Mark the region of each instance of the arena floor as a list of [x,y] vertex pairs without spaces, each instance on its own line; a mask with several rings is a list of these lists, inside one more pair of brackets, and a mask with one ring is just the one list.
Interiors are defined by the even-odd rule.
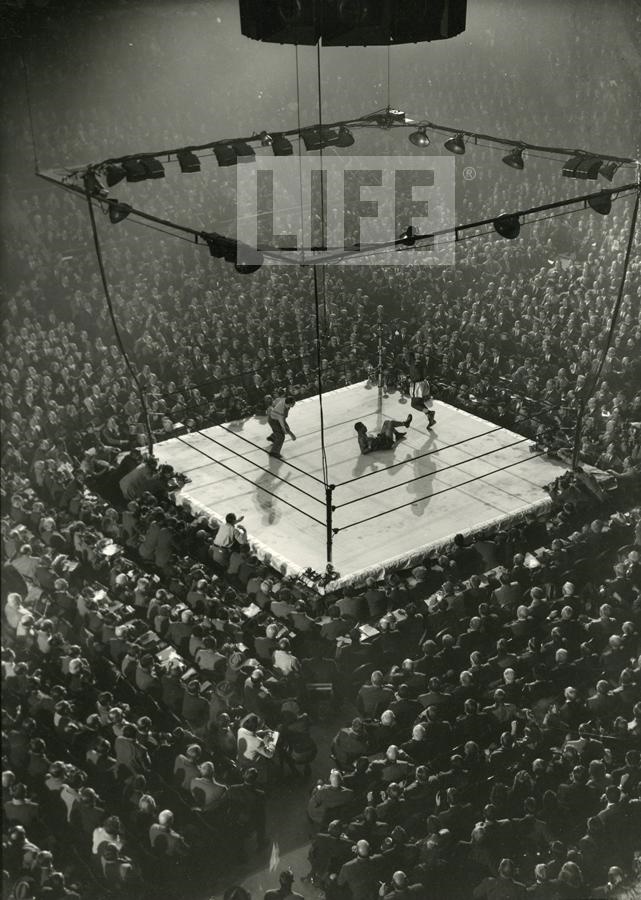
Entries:
[[[336,485],[333,495],[335,533],[332,563],[344,584],[393,565],[413,565],[426,551],[448,542],[457,532],[466,534],[549,504],[544,487],[567,467],[529,452],[529,439],[437,400],[432,402],[437,424],[428,432],[426,415],[412,410],[408,400],[395,393],[380,400],[377,391],[363,382],[325,394],[323,400],[328,481]],[[230,511],[243,516],[250,543],[261,558],[293,574],[308,568],[321,572],[326,566],[325,488],[322,480],[319,397],[298,402],[288,417],[297,441],[285,440],[282,460],[269,458],[266,419],[254,417],[163,441],[154,448],[157,457],[192,479],[177,497],[177,502],[187,502],[194,512],[222,519]],[[390,450],[360,455],[353,423],[360,419],[375,433],[386,418],[402,420],[412,411],[414,416],[406,438]]]

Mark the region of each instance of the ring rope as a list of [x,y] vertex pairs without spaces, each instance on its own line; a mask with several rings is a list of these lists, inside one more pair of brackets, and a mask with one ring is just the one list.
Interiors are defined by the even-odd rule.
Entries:
[[[362,497],[354,498],[338,505],[334,509],[340,509],[351,504],[365,500],[383,493],[414,483],[419,480],[428,477],[432,477],[440,473],[466,464],[509,448],[530,440],[530,438],[523,438],[501,447],[497,447],[480,454],[443,467],[432,472],[427,472],[407,481],[392,485],[369,494]],[[411,462],[411,460],[406,460],[406,462]]]
[[[421,459],[442,451],[497,432],[501,430],[512,430],[502,426],[497,426],[486,431],[447,445],[435,448],[419,456],[414,457],[414,461]],[[347,485],[364,478],[377,474],[378,470],[364,473],[346,481],[338,483],[335,487],[341,487]],[[514,424],[524,420],[534,418],[534,414],[530,413],[515,419]],[[403,460],[385,467],[388,470],[406,464],[407,460]],[[557,406],[551,408],[558,408],[563,404],[559,403]],[[550,408],[546,409],[549,413]],[[531,440],[529,437],[525,440]],[[541,408],[537,413],[542,411]]]
[[400,505],[394,508],[387,510],[381,512],[349,524],[340,528],[333,529],[335,534],[339,532],[358,525],[426,500],[428,500],[438,495],[461,487],[523,463],[530,460],[545,455],[542,451],[541,453],[534,454],[526,459],[511,463],[490,472],[475,477],[455,485],[444,488],[424,497],[416,499]]
[[[226,445],[214,439],[200,431],[191,433],[196,433],[215,444],[230,452],[237,457],[248,461],[256,468],[268,474],[274,475],[275,477],[280,478],[271,469],[266,468],[231,449]],[[305,490],[293,483],[289,483],[292,488],[294,488],[308,497],[320,503],[321,501]]]
[[227,465],[199,448],[195,447],[180,437],[176,438],[191,449],[196,451],[226,469],[233,474],[248,482],[254,487],[259,489],[311,519],[318,524],[324,527],[326,523],[320,520],[264,487],[260,485],[243,475],[237,472]]
[[[214,427],[219,427],[263,452],[268,452],[262,447],[224,425],[223,424]],[[316,476],[295,465],[295,464],[284,458],[280,461],[286,463],[293,469],[311,478],[320,484],[323,484],[322,480]],[[215,442],[214,439],[199,431],[206,438]],[[225,449],[232,450],[225,445],[221,444]],[[254,463],[257,467],[261,468],[258,464]],[[262,469],[265,471],[271,471],[268,469]]]

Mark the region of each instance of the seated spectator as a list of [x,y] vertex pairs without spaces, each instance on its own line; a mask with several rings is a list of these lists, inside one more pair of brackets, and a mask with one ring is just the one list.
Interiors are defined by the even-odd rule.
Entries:
[[150,826],[149,833],[149,839],[151,848],[158,856],[172,858],[184,856],[188,853],[189,847],[183,837],[173,828],[174,822],[174,813],[169,810],[162,810],[158,815],[158,821]]

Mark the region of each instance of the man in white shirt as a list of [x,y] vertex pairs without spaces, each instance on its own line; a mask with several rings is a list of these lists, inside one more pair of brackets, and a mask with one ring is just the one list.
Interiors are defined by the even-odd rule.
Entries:
[[234,513],[228,513],[225,517],[225,523],[221,524],[214,538],[213,544],[216,546],[230,551],[236,540],[237,534],[237,526],[243,521],[244,517],[237,518]]
[[296,440],[296,437],[288,426],[287,419],[289,411],[295,404],[295,399],[290,396],[283,396],[277,398],[273,403],[271,409],[271,416],[269,420],[274,432],[267,437],[272,443],[272,447],[269,455],[277,458],[281,457],[281,451],[286,435],[290,436],[292,440]]

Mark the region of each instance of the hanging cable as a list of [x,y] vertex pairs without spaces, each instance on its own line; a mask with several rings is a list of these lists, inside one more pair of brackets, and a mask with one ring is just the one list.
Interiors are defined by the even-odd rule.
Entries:
[[581,438],[586,407],[589,400],[593,395],[597,387],[607,356],[608,351],[611,347],[622,304],[624,293],[636,232],[636,228],[641,192],[641,165],[637,169],[637,186],[635,200],[631,216],[630,227],[619,288],[615,302],[613,306],[610,324],[597,369],[594,373],[587,389],[583,394],[578,408],[572,460],[572,469],[576,470],[578,464]]
[[320,50],[320,41],[317,45],[317,91],[318,101],[320,145],[319,150],[321,181],[321,247],[326,250],[326,221],[325,198],[325,182],[323,164],[324,155],[323,148],[323,120],[322,97],[321,63]]
[[141,404],[145,428],[147,436],[149,454],[153,454],[153,436],[145,394],[141,383],[124,347],[115,315],[105,270],[95,216],[95,211],[88,185],[86,185],[86,195],[94,243],[101,279],[104,294],[118,347],[137,390]]
[[297,123],[298,137],[298,157],[299,179],[300,228],[300,232],[302,241],[302,250],[301,264],[305,264],[304,217],[304,196],[303,187],[302,158],[303,156],[301,146],[301,113],[300,90],[299,56],[298,51],[298,45],[295,45],[296,88]]
[[389,110],[391,107],[391,103],[390,98],[391,94],[390,89],[391,67],[391,57],[390,53],[391,49],[391,45],[389,43],[387,46],[387,109]]
[[317,376],[320,422],[321,461],[323,480],[326,487],[329,485],[329,473],[326,453],[324,420],[322,362],[321,353],[320,312],[320,303],[317,266],[313,266],[315,310],[316,349],[317,359]]
[[21,51],[20,56],[24,77],[26,101],[30,131],[32,143],[34,163],[34,173],[39,174],[39,164],[34,124],[32,102],[29,78],[28,69],[24,53]]
[[[326,489],[329,485],[329,473],[326,452],[324,428],[323,387],[321,346],[320,303],[321,294],[318,273],[318,265],[313,265],[313,274],[315,315],[315,326],[318,392],[319,402],[321,454],[321,463],[323,479]],[[323,164],[323,144],[322,140],[323,132],[322,86],[321,69],[321,45],[318,41],[317,48],[317,89],[319,124],[319,133],[321,137],[319,152],[321,180],[321,246],[326,249],[326,219],[325,196],[325,182]]]

